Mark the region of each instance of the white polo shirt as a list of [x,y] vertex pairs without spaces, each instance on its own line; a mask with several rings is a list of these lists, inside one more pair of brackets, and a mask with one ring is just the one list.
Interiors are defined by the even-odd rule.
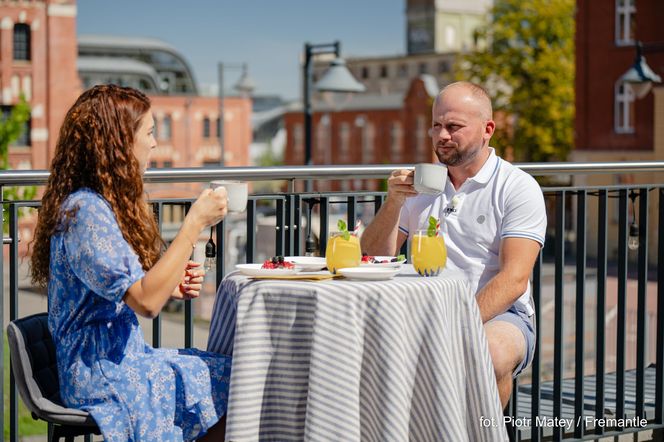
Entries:
[[[421,194],[407,199],[401,211],[399,230],[410,237],[417,230],[427,228],[429,215],[439,219],[448,254],[447,267],[463,272],[468,278],[475,293],[500,271],[499,252],[501,240],[508,237],[528,238],[536,241],[543,247],[547,221],[543,194],[537,182],[530,175],[495,155],[494,149],[490,147],[490,155],[480,171],[473,177],[466,180],[458,190],[447,180],[444,191],[437,195]],[[526,292],[514,303],[529,315],[534,313],[530,300],[531,287],[529,282]]]

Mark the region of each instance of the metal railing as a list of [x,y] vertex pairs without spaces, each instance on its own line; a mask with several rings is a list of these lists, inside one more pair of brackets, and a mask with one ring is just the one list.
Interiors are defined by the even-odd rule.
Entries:
[[[644,430],[661,430],[664,422],[664,184],[654,183],[637,185],[573,186],[544,187],[550,222],[547,243],[536,263],[533,274],[533,293],[536,309],[537,346],[532,368],[517,380],[509,409],[508,427],[514,440],[586,440]],[[250,181],[284,180],[289,183],[287,192],[251,196],[247,207],[245,261],[254,262],[261,244],[257,244],[256,229],[260,204],[269,204],[275,215],[273,251],[281,255],[302,255],[306,235],[302,226],[312,229],[311,209],[315,204],[319,218],[318,249],[324,252],[331,216],[345,216],[348,225],[354,225],[357,218],[370,218],[381,206],[385,194],[378,192],[297,193],[295,184],[307,180],[385,179],[395,168],[412,168],[412,165],[362,166],[342,166],[149,170],[144,177],[147,183],[202,183],[216,179],[236,179]],[[9,287],[4,289],[4,272],[0,275],[3,291],[0,309],[4,334],[5,300],[9,303],[9,321],[18,315],[19,248],[18,213],[21,207],[38,207],[38,201],[24,202],[7,202],[3,225],[8,256]],[[536,176],[663,173],[664,162],[629,162],[625,163],[569,163],[519,164],[522,169]],[[48,177],[47,171],[1,171],[0,187],[44,185]],[[193,346],[194,317],[191,300],[184,303],[184,346]],[[12,379],[10,386],[10,440],[17,441],[18,433],[16,389]],[[152,202],[161,225],[162,208],[168,205],[188,207],[191,199],[160,199]],[[630,216],[638,221],[638,252],[629,251]],[[162,323],[158,317],[153,321],[152,345],[161,345]],[[226,222],[216,227],[218,250],[225,250]],[[646,426],[635,426],[624,418],[642,417],[648,420]],[[574,424],[564,429],[548,424],[571,418]],[[224,259],[217,261],[217,281],[225,274]],[[656,242],[655,259],[649,262],[649,247]],[[613,418],[609,425],[599,425],[597,419]],[[0,258],[4,270],[4,254]],[[573,323],[573,333],[567,333]]]

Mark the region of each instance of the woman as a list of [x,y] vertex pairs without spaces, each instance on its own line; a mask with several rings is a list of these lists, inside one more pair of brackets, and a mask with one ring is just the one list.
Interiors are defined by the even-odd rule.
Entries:
[[149,318],[156,317],[170,297],[188,299],[198,297],[205,272],[189,259],[201,230],[224,219],[226,212],[226,191],[205,189],[191,207],[177,236],[165,252],[155,220],[144,197],[142,176],[152,149],[156,147],[149,99],[137,90],[110,85],[95,87],[83,93],[68,112],[60,132],[36,228],[31,268],[33,281],[48,288],[49,326],[56,348],[62,400],[67,406],[88,411],[96,421],[106,441],[175,441],[196,439],[205,434],[218,440],[223,431],[230,371],[230,358],[197,350],[154,349],[145,343],[136,313]]

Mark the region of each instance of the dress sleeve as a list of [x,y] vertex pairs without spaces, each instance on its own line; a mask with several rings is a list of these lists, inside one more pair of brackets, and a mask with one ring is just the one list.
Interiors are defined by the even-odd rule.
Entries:
[[505,210],[501,234],[501,238],[514,237],[527,238],[536,241],[542,246],[544,245],[547,220],[544,198],[539,184],[529,175],[524,173],[516,176],[510,184],[505,200]]
[[145,275],[137,255],[121,233],[114,214],[107,202],[100,196],[91,193],[69,202],[70,208],[77,208],[76,214],[66,222],[64,237],[65,251],[69,265],[76,276],[94,293],[112,302],[119,302],[132,284]]

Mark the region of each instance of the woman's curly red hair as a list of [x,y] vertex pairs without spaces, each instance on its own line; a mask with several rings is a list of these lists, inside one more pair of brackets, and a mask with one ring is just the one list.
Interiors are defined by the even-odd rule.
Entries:
[[150,269],[159,258],[163,248],[156,221],[144,194],[142,172],[133,151],[135,135],[142,119],[150,110],[150,102],[147,96],[135,89],[110,85],[100,85],[85,91],[69,110],[62,125],[50,169],[50,174],[44,193],[36,227],[31,260],[32,282],[46,287],[49,277],[50,251],[50,238],[62,228],[63,215],[61,205],[68,195],[81,188],[90,188],[103,196],[112,208],[124,237],[137,254],[144,269]]

